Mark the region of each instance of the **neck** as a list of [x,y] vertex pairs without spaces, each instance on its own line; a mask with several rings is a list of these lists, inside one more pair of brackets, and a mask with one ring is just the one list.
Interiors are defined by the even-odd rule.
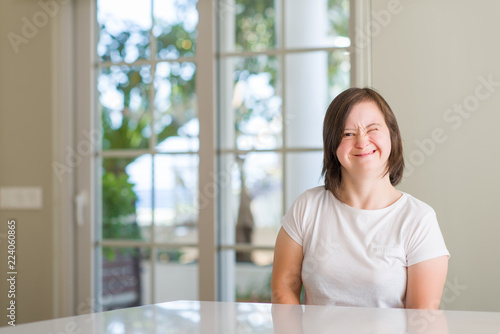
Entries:
[[389,175],[382,177],[364,179],[359,177],[353,178],[343,172],[340,190],[340,197],[343,203],[355,208],[370,210],[382,209],[396,202],[402,195],[390,182]]

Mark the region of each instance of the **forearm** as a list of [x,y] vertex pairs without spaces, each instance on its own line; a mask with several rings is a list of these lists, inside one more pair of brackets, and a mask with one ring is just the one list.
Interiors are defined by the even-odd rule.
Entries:
[[290,289],[273,289],[272,294],[272,303],[275,304],[300,304],[300,292],[298,293]]
[[272,297],[272,303],[277,304],[300,304],[300,296],[302,288],[302,281],[300,275],[300,270],[297,270],[295,275],[287,275],[282,273],[272,277],[271,285]]
[[436,300],[426,301],[417,301],[407,302],[405,306],[406,309],[417,309],[434,310],[438,310],[440,305],[440,300],[438,299],[434,299]]

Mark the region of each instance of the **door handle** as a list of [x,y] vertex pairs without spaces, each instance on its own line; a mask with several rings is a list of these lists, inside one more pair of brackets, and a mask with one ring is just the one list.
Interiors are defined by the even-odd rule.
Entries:
[[81,190],[75,197],[76,215],[76,221],[78,226],[83,226],[84,222],[84,214],[88,199],[87,193],[85,190]]

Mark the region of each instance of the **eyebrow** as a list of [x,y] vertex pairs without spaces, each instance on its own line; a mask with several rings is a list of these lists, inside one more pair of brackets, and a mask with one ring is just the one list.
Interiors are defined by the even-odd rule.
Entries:
[[[372,123],[368,125],[364,128],[368,128],[374,126],[382,126],[378,123]],[[349,128],[345,128],[344,132],[345,131],[348,130],[352,130],[352,131],[356,129]]]

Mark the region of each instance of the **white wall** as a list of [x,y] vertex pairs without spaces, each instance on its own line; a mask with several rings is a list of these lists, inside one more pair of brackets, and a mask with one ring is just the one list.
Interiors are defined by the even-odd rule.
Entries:
[[[391,15],[373,15],[373,13],[389,13],[389,0],[372,0],[372,14],[374,34],[372,44],[373,59],[372,64],[373,86],[386,98],[396,114],[403,134],[406,162],[411,167],[399,189],[410,193],[431,205],[436,210],[442,231],[451,254],[447,285],[442,305],[443,309],[500,311],[500,239],[500,210],[498,210],[500,182],[500,46],[498,42],[500,2],[484,0],[478,1],[433,0],[401,1]],[[491,77],[497,86],[487,88],[481,81]],[[465,104],[462,114],[454,111],[453,107]],[[415,141],[426,142],[423,149]],[[433,131],[436,138],[431,143]]]

